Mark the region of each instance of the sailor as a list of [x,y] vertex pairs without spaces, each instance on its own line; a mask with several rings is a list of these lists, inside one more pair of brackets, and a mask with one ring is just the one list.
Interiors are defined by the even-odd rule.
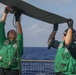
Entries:
[[[54,25],[53,30],[49,38],[48,42],[49,44],[48,45],[48,49],[50,49],[52,47],[57,49],[57,51],[54,63],[54,68],[56,75],[76,75],[76,46],[75,37],[76,39],[75,34],[76,32],[73,28],[73,20],[72,19],[68,19],[67,23],[68,25],[68,30],[67,28],[63,34],[63,40],[61,41],[55,40],[55,36],[58,29],[58,24]],[[50,43],[49,41],[50,39]]]
[[17,27],[17,33],[16,31],[12,29],[13,30],[8,31],[7,36],[6,38],[5,33],[5,24],[7,16],[10,11],[10,8],[8,7],[6,7],[4,11],[4,13],[1,19],[0,24],[0,75],[19,75],[20,71],[20,60],[23,53],[23,34],[21,26],[20,19],[21,13],[19,11],[15,11],[15,13],[14,14]]

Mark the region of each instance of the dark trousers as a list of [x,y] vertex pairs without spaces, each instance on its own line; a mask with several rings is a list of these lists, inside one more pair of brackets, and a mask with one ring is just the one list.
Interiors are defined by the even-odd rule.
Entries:
[[14,70],[8,69],[0,68],[0,75],[19,75],[19,71],[18,70]]
[[55,74],[58,75],[66,75],[59,72]]

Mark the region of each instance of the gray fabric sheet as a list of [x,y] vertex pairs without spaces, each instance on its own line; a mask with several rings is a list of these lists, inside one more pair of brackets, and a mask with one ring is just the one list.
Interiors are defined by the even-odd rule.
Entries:
[[24,14],[29,16],[40,20],[51,24],[57,24],[64,23],[68,20],[67,19],[63,17],[50,12],[44,10],[36,7],[21,0],[0,0],[0,2],[8,6],[12,7],[13,6],[18,9]]

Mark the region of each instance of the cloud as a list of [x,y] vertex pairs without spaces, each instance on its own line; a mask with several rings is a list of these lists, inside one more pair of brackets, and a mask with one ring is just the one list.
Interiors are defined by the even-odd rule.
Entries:
[[33,35],[39,35],[39,34],[44,32],[48,29],[46,27],[42,27],[37,24],[34,24],[28,28],[26,32],[28,33],[26,34],[30,34],[31,33]]

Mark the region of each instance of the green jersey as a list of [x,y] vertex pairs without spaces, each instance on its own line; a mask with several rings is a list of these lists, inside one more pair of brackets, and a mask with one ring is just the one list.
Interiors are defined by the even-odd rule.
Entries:
[[16,40],[11,42],[11,41],[8,40],[5,36],[5,31],[4,27],[5,23],[4,22],[0,22],[0,67],[3,68],[7,68],[5,69],[9,68],[13,70],[17,70],[21,67],[19,66],[20,64],[20,60],[21,56],[23,53],[23,35],[21,34],[17,34],[17,39]]
[[[69,50],[64,46],[63,41],[61,44],[60,42],[58,49],[55,60],[54,64],[55,66],[55,70],[56,74],[58,72],[60,72],[67,75],[76,75],[76,59],[73,58]],[[76,56],[76,55],[75,54],[75,56]]]

